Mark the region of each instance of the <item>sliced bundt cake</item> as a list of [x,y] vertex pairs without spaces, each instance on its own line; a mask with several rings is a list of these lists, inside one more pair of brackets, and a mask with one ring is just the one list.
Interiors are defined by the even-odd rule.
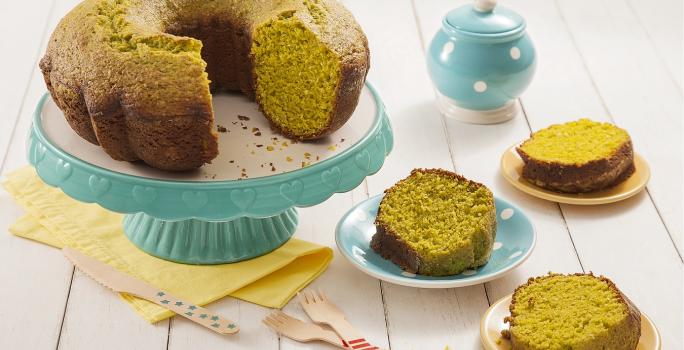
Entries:
[[546,276],[529,279],[527,283],[517,288],[513,294],[510,310],[511,315],[504,320],[509,323],[509,330],[503,332],[503,336],[509,338],[514,350],[547,350],[558,349],[589,350],[600,349],[623,350],[634,350],[639,342],[641,327],[641,316],[638,310],[625,295],[620,292],[613,282],[603,276],[597,277],[592,274],[582,274],[568,275],[550,274]]
[[255,100],[274,127],[289,137],[302,140],[319,138],[335,131],[347,121],[356,107],[369,65],[369,53],[365,36],[351,14],[335,0],[267,0],[257,1],[223,0],[212,1],[196,0],[85,0],[63,18],[53,33],[40,66],[50,93],[71,126],[81,137],[102,147],[114,159],[132,161],[141,159],[153,167],[170,170],[184,170],[198,167],[212,160],[218,154],[217,139],[213,131],[213,114],[210,91],[238,91]]
[[371,240],[371,247],[380,255],[398,265],[406,271],[426,275],[438,276],[458,274],[468,269],[484,265],[490,257],[496,232],[496,216],[493,195],[484,185],[466,179],[452,172],[439,169],[414,169],[410,175],[385,191],[385,195],[380,204],[376,220],[377,231]]
[[536,132],[516,149],[524,162],[522,177],[538,186],[555,191],[570,193],[592,192],[613,186],[630,177],[635,171],[631,138],[626,131],[612,124],[596,122],[586,119],[551,126]]

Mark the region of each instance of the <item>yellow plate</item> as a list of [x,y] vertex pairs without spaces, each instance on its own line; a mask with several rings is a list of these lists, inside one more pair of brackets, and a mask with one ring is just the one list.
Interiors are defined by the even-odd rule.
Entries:
[[617,185],[605,190],[590,193],[574,194],[560,193],[544,189],[529,182],[522,177],[522,170],[524,163],[515,150],[517,144],[506,150],[501,159],[501,171],[503,176],[514,186],[518,189],[526,193],[536,197],[555,202],[579,205],[593,205],[611,203],[626,199],[640,192],[646,185],[650,177],[650,170],[648,165],[644,159],[637,154],[634,155],[635,171],[628,179]]
[[[509,306],[511,301],[512,295],[508,295],[490,306],[482,318],[480,324],[480,332],[482,344],[486,350],[507,350],[511,349],[511,345],[509,341],[501,337],[501,331],[508,328],[508,324],[503,322],[504,317],[509,316]],[[641,335],[636,350],[661,350],[661,338],[655,325],[645,314],[641,313]]]

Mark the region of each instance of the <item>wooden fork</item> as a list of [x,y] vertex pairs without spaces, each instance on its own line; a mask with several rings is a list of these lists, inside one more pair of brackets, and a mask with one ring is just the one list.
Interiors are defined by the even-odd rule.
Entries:
[[338,336],[334,331],[327,329],[315,324],[302,321],[296,318],[290,316],[281,311],[277,310],[266,317],[262,322],[281,335],[300,342],[306,342],[320,340],[345,349],[349,349]]
[[299,301],[304,310],[314,323],[325,324],[333,328],[339,337],[353,350],[378,350],[379,348],[372,345],[348,322],[343,312],[335,305],[331,302],[323,292],[319,290],[318,293],[312,291],[299,293]]

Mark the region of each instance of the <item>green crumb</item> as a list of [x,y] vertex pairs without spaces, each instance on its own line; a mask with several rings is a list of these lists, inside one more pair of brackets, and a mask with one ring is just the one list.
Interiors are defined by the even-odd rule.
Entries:
[[490,257],[496,231],[495,207],[492,193],[485,186],[472,182],[453,173],[438,169],[424,170],[413,170],[410,176],[400,181],[387,191],[380,205],[378,217],[376,222],[386,228],[417,253],[421,260],[418,273],[437,276],[458,274],[467,269],[483,265]]
[[255,31],[251,52],[254,58],[254,69],[256,77],[256,95],[265,113],[275,124],[286,132],[298,137],[312,137],[322,132],[328,127],[333,110],[340,70],[339,60],[332,51],[318,41],[315,35],[301,23],[299,19],[291,14],[284,14],[278,18],[267,22],[257,27]]
[[630,140],[628,133],[612,124],[596,122],[586,119],[581,120],[551,126],[534,133],[531,138],[523,143],[519,148],[525,153],[538,160],[568,164],[582,164],[594,160],[610,157],[626,142]]

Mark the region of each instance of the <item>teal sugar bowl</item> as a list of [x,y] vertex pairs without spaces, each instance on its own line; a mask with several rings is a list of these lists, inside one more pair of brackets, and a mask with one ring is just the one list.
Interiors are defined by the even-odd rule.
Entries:
[[533,44],[526,31],[526,22],[519,14],[502,6],[497,6],[496,0],[477,0],[470,4],[459,7],[448,12],[443,19],[441,28],[435,35],[428,48],[427,63],[429,73],[437,92],[437,100],[440,111],[445,115],[462,121],[479,124],[490,124],[503,122],[512,118],[520,112],[516,100],[531,82],[536,68],[536,54]]

